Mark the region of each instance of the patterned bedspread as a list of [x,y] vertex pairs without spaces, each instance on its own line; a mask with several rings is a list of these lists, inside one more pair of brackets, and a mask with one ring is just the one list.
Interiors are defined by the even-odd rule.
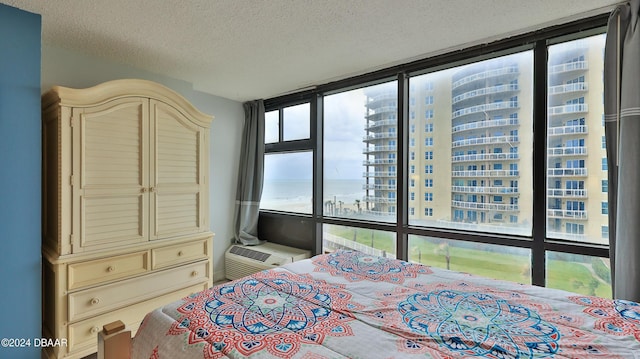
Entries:
[[364,358],[640,358],[640,303],[584,296],[562,291],[493,280],[401,261],[367,255],[353,251],[339,251],[284,266],[220,285],[155,310],[147,315],[134,339],[133,358]]

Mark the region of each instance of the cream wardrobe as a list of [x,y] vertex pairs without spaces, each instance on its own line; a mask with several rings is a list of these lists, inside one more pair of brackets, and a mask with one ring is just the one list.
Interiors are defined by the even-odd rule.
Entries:
[[42,97],[43,123],[43,337],[67,340],[67,345],[45,349],[46,356],[52,358],[80,358],[96,351],[97,333],[104,325],[119,318],[135,330],[146,313],[162,304],[210,287],[212,283],[211,266],[212,234],[209,229],[209,128],[212,117],[201,113],[180,95],[161,85],[145,80],[116,80],[86,89],[55,87]]

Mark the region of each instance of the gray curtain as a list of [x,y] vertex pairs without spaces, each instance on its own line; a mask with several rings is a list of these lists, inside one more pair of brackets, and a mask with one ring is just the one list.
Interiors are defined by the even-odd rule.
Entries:
[[639,18],[640,0],[632,0],[617,7],[609,17],[605,54],[604,88],[605,112],[605,129],[608,163],[609,235],[613,290],[613,298],[640,301],[640,191],[638,187],[640,183],[640,35]]
[[265,112],[263,100],[257,100],[244,103],[245,118],[239,167],[234,220],[235,242],[247,245],[256,245],[262,243],[258,238],[258,221],[259,207],[263,183],[264,149],[264,118]]

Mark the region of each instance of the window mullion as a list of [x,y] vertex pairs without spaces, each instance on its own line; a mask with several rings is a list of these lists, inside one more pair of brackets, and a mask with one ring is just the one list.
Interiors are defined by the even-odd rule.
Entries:
[[545,285],[546,270],[545,245],[547,217],[546,211],[547,163],[547,129],[547,58],[548,54],[546,40],[541,40],[536,42],[534,50],[533,109],[533,141],[534,145],[533,154],[533,219],[532,236],[533,242],[531,255],[532,267],[532,284],[541,286]]
[[397,120],[397,139],[397,163],[396,196],[397,204],[396,209],[397,213],[396,224],[396,253],[397,257],[404,260],[408,260],[408,235],[405,230],[408,226],[408,176],[406,175],[408,172],[408,159],[409,117],[409,81],[408,76],[404,73],[399,73],[397,79],[398,86],[397,101]]
[[323,215],[323,170],[324,166],[323,153],[323,96],[319,94],[311,100],[311,137],[313,140],[313,157],[314,161],[313,180],[313,207],[312,211],[315,224],[314,243],[315,253],[318,254],[322,253],[323,242],[322,241],[323,225],[321,219]]

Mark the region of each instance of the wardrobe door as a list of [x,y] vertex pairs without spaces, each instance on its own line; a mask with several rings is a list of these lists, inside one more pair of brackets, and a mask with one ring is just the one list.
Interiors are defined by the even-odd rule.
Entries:
[[206,196],[205,178],[207,171],[204,164],[206,156],[205,139],[205,131],[177,109],[162,102],[151,100],[150,112],[151,118],[151,127],[155,136],[155,149],[152,153],[151,178],[152,187],[151,198],[152,212],[155,212],[152,229],[151,238],[155,239],[172,237],[202,232],[206,230],[203,217],[205,212]]
[[148,241],[149,190],[150,190],[148,171],[149,145],[148,98],[129,97],[115,100],[93,107],[73,109],[72,129],[73,143],[72,185],[73,209],[73,230],[72,241],[74,253],[116,247]]

